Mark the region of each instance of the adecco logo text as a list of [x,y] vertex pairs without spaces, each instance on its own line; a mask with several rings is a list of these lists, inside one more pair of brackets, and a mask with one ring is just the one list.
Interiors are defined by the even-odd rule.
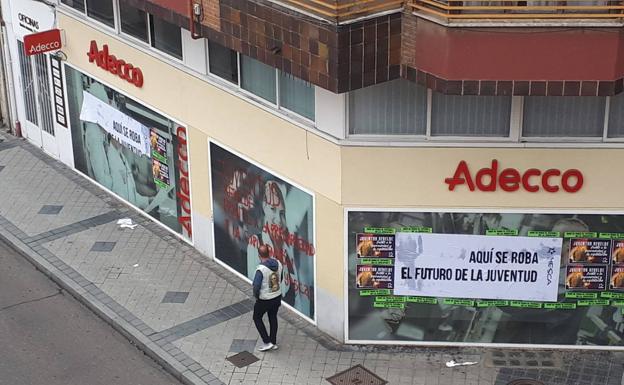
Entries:
[[445,181],[450,191],[454,191],[458,185],[466,184],[471,192],[476,189],[486,192],[496,191],[500,187],[503,191],[510,192],[517,191],[522,188],[528,192],[537,192],[543,190],[549,193],[555,193],[562,189],[566,192],[571,193],[575,193],[582,188],[584,181],[583,174],[578,169],[569,169],[563,172],[558,169],[550,169],[543,171],[535,168],[531,168],[521,172],[514,168],[507,168],[498,173],[498,160],[492,160],[491,167],[481,168],[475,175],[474,180],[471,174],[468,166],[466,162],[462,160],[458,165],[452,178],[446,178]]
[[58,29],[51,30],[24,36],[24,47],[26,55],[33,55],[58,50],[62,48],[62,42],[61,31]]
[[129,63],[109,53],[109,48],[107,44],[103,45],[102,50],[99,50],[96,40],[91,40],[90,49],[87,53],[89,60],[91,63],[95,62],[99,67],[133,84],[137,87],[142,87],[144,81],[142,72],[140,68],[136,67]]

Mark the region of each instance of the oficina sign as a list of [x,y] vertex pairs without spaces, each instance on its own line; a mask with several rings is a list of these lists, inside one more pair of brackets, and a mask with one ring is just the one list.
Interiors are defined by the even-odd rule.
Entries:
[[24,36],[24,46],[26,55],[34,55],[61,49],[62,43],[61,31],[58,29],[53,29],[51,30]]
[[22,42],[25,36],[31,34],[52,29],[55,25],[55,8],[51,5],[43,1],[25,0],[12,0],[10,5],[11,13],[11,21],[15,37]]
[[491,192],[495,191],[499,188],[506,192],[513,192],[522,189],[528,192],[537,192],[543,190],[549,193],[555,193],[561,190],[570,193],[576,193],[582,188],[584,181],[582,172],[576,169],[570,169],[563,171],[553,168],[544,171],[534,168],[530,168],[522,172],[514,168],[506,168],[499,172],[498,160],[492,160],[491,167],[482,168],[475,174],[474,179],[470,171],[467,162],[463,160],[458,164],[453,177],[444,179],[450,191],[454,191],[457,186],[466,184],[469,190],[473,191],[477,190],[485,192]]

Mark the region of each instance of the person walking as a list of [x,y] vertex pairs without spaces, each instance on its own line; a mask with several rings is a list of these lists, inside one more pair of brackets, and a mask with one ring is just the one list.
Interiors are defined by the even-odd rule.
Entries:
[[[256,299],[253,315],[253,320],[263,342],[263,344],[257,349],[260,351],[277,350],[278,346],[276,342],[278,326],[277,313],[281,304],[282,294],[281,288],[283,268],[281,263],[277,260],[270,257],[270,251],[268,245],[260,245],[258,249],[260,264],[257,266],[253,282],[253,292]],[[270,332],[268,335],[263,319],[264,313],[268,314]]]

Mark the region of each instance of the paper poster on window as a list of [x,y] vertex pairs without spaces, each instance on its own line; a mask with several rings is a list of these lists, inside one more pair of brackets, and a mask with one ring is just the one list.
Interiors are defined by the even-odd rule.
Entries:
[[620,239],[615,239],[613,240],[612,240],[611,263],[614,265],[624,265],[624,240]]
[[153,128],[150,132],[150,136],[151,152],[152,156],[162,162],[167,162],[167,142],[165,138],[158,134],[158,132]]
[[149,137],[150,133],[149,128],[94,96],[84,89],[82,107],[80,113],[80,120],[86,122],[97,124],[101,127],[116,140],[123,144],[135,149],[140,155],[151,156],[151,149]]
[[356,287],[359,289],[393,289],[393,276],[394,270],[393,266],[358,265],[357,264]]
[[570,263],[605,264],[609,264],[610,244],[610,240],[606,239],[571,238],[570,242],[569,261]]
[[594,265],[569,264],[566,269],[566,277],[565,282],[567,291],[600,291],[607,290],[607,278],[608,266]]
[[546,238],[445,234],[411,233],[396,233],[395,286],[394,295],[488,299],[543,301],[556,301],[560,258],[562,245],[562,238]]
[[624,291],[624,266],[621,265],[619,266],[616,265],[611,268],[610,285],[610,289],[616,291]]
[[169,169],[168,165],[161,161],[157,159],[153,158],[152,161],[152,169],[155,183],[161,188],[166,188],[170,187],[170,182]]
[[283,301],[307,317],[314,318],[314,268],[315,248],[313,242],[313,197],[308,193],[211,142],[210,149],[212,188],[213,193],[215,256],[220,261],[251,280],[259,263],[258,250],[259,245],[267,245],[272,256],[284,265]]
[[394,258],[395,248],[395,236],[388,234],[377,234],[359,233],[356,240],[357,244],[356,248],[358,257],[389,258]]

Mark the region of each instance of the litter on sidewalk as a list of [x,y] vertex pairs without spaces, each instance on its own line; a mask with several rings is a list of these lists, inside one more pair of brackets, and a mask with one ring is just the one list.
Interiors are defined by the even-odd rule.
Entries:
[[477,362],[468,361],[464,362],[458,362],[454,360],[451,360],[446,362],[446,366],[449,367],[464,366],[475,365],[479,363]]
[[117,221],[117,225],[118,224],[120,228],[127,228],[134,229],[139,224],[133,224],[132,219],[130,218],[122,218]]

